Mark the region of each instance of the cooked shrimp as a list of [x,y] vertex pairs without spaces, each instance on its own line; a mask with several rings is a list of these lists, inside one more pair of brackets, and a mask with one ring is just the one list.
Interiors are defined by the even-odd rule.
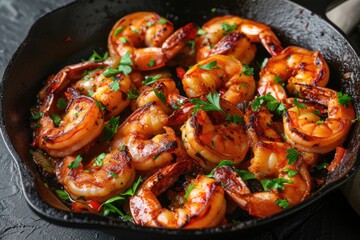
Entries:
[[312,51],[299,47],[291,46],[283,50],[280,54],[269,59],[265,66],[260,73],[260,79],[258,89],[259,95],[264,95],[270,93],[279,101],[285,100],[286,96],[285,90],[281,85],[286,82],[288,83],[287,88],[290,92],[294,94],[296,93],[293,88],[293,84],[300,83],[315,86],[325,87],[329,79],[329,69],[327,64],[320,52],[316,51]]
[[282,129],[283,127],[281,121],[277,122],[273,121],[273,116],[267,108],[262,107],[258,110],[254,111],[250,108],[246,111],[244,118],[246,126],[246,131],[248,136],[251,143],[255,143],[261,141],[268,141],[281,142],[282,138],[281,136],[283,131]]
[[326,106],[328,110],[324,112],[327,113],[327,118],[322,120],[320,116],[316,113],[314,104],[303,102],[306,107],[300,108],[295,105],[288,109],[286,114],[283,118],[285,133],[288,142],[297,148],[307,152],[320,153],[327,153],[333,150],[344,142],[352,124],[352,121],[355,117],[354,109],[350,101],[342,103],[337,92],[330,89],[320,87],[296,84],[295,88],[299,93],[301,97],[316,103]]
[[202,26],[202,30],[206,33],[196,38],[197,60],[199,61],[210,56],[217,54],[233,55],[243,63],[248,64],[253,60],[256,52],[256,47],[253,43],[261,42],[262,44],[270,54],[274,56],[278,54],[282,51],[281,43],[276,36],[267,25],[254,21],[234,16],[223,16],[219,17],[216,17],[207,22]]
[[[284,190],[271,189],[263,192],[251,193],[242,179],[228,166],[224,166],[216,169],[214,174],[214,178],[222,183],[227,194],[242,208],[248,211],[250,215],[258,217],[263,217],[271,215],[281,211],[280,207],[276,202],[279,200],[286,200],[292,206],[297,204],[304,200],[309,195],[311,188],[311,181],[309,173],[305,163],[299,158],[291,165],[286,157],[287,151],[290,147],[287,143],[267,142],[258,142],[253,145],[254,157],[248,170],[253,173],[258,180],[271,179],[285,179]],[[288,175],[289,170],[295,171],[295,175]]]
[[102,68],[107,66],[110,64],[107,62],[84,62],[67,66],[62,69],[55,75],[50,76],[46,84],[43,88],[38,95],[39,99],[42,103],[41,110],[44,114],[46,114],[52,111],[56,102],[56,99],[61,91],[68,87],[71,82],[81,79],[84,75],[85,71],[93,70],[97,68]]
[[178,177],[191,171],[191,161],[179,161],[160,170],[149,178],[142,184],[137,192],[130,200],[130,209],[134,220],[136,224],[140,224],[144,226],[174,228],[200,228],[217,226],[223,220],[226,209],[226,202],[224,196],[224,192],[220,185],[216,183],[214,179],[199,175],[194,179],[191,180],[187,186],[188,195],[183,206],[174,209],[170,209],[162,207],[157,197],[169,187],[177,181]]
[[59,126],[55,126],[54,122],[51,117],[45,115],[39,120],[40,128],[37,129],[33,144],[33,146],[37,146],[45,151],[53,157],[64,157],[72,154],[93,141],[102,131],[104,123],[104,119],[102,111],[97,105],[95,100],[89,97],[81,95],[71,98],[66,111],[66,112],[59,124]]
[[132,85],[132,81],[131,81],[129,76],[121,73],[111,77],[106,77],[103,75],[105,70],[101,69],[90,73],[75,83],[72,87],[73,87],[80,91],[82,94],[90,96],[100,103],[106,110],[105,115],[107,119],[117,115],[123,111],[130,103],[130,99],[127,97],[127,93],[130,89]]
[[[176,88],[176,84],[172,78],[162,78],[160,79],[159,79],[155,82],[151,84],[142,86],[139,90],[140,94],[134,102],[133,100],[132,109],[134,110],[150,102],[156,102],[156,104],[162,108],[164,112],[168,114],[172,111],[171,107],[168,103],[167,99],[170,94],[179,94],[179,90]],[[165,98],[161,99],[162,95]]]
[[[217,112],[206,112],[202,110],[199,110],[188,119],[181,129],[182,133],[182,138],[186,152],[200,166],[206,170],[211,170],[220,162],[225,159],[232,161],[236,164],[240,163],[244,158],[249,147],[246,136],[241,123],[231,122],[227,121],[224,114]],[[220,104],[227,114],[234,115],[242,118],[243,114],[236,106],[221,98]]]
[[58,163],[56,167],[56,175],[58,180],[64,187],[66,191],[70,194],[73,199],[76,199],[81,196],[87,200],[93,200],[103,202],[112,197],[121,193],[133,184],[135,177],[135,170],[131,161],[125,150],[123,151],[116,149],[107,154],[103,153],[84,166],[80,160],[78,167],[71,167],[71,164],[76,160],[75,156],[68,156]]
[[197,29],[195,25],[191,23],[180,29],[172,35],[174,28],[172,23],[166,19],[153,12],[137,12],[125,16],[116,22],[111,31],[108,38],[108,47],[110,55],[116,57],[120,57],[124,56],[126,52],[129,52],[135,69],[142,70],[148,70],[160,68],[164,66],[168,60],[175,56],[176,54],[190,39],[195,37]]
[[155,102],[151,102],[135,110],[122,124],[118,129],[116,134],[112,143],[112,150],[123,146],[127,146],[132,160],[136,170],[146,171],[162,167],[175,160],[178,156],[182,156],[184,152],[180,140],[175,135],[173,129],[166,127],[168,123],[168,117],[161,108]]
[[253,76],[245,74],[243,65],[236,59],[230,56],[216,55],[199,62],[187,71],[182,80],[184,90],[187,96],[191,98],[201,96],[214,91],[220,88],[225,88],[225,93],[221,96],[225,99],[235,104],[237,104],[243,101],[252,99],[255,91],[255,82]]

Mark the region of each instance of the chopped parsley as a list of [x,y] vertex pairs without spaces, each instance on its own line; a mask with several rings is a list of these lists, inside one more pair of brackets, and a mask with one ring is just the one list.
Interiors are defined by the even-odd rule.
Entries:
[[200,28],[198,28],[197,35],[200,35],[198,36],[203,35],[204,35],[208,33],[204,30]]
[[220,106],[220,99],[219,95],[216,91],[212,94],[210,93],[206,95],[206,97],[209,102],[204,101],[196,98],[190,99],[190,102],[196,105],[194,109],[194,113],[195,113],[199,110],[210,111],[219,111],[224,113]]
[[167,103],[166,98],[163,92],[160,92],[158,91],[154,88],[153,90],[158,99],[159,99],[166,105]]
[[193,184],[190,184],[187,186],[186,191],[184,197],[185,202],[189,201],[188,200],[188,197],[190,193],[195,187],[196,185],[192,183]]
[[223,23],[221,26],[222,30],[223,30],[228,33],[229,32],[233,31],[237,29],[237,24],[235,23],[231,24],[231,25],[227,23]]
[[285,188],[284,183],[290,183],[288,184],[294,183],[290,180],[289,180],[282,178],[276,178],[271,180],[269,179],[260,180],[260,182],[262,185],[264,189],[264,191],[268,191],[272,189],[279,190],[284,190]]
[[242,180],[247,181],[247,180],[256,179],[255,175],[252,173],[246,170],[244,170],[236,169],[235,172],[240,176]]
[[265,102],[266,102],[266,106],[270,111],[274,111],[279,115],[281,116],[285,111],[286,109],[284,104],[283,103],[279,103],[269,92],[268,94],[261,96],[257,98],[252,102],[251,106],[253,111],[260,109],[261,105]]
[[142,83],[142,85],[149,85],[155,82],[161,78],[161,76],[162,75],[158,74],[154,76],[149,76],[145,77],[145,79]]
[[278,75],[274,75],[274,82],[277,83],[281,83],[283,81]]
[[207,177],[212,178],[214,173],[216,169],[222,166],[234,166],[235,164],[236,163],[226,160],[224,160],[220,162],[209,174],[205,175]]
[[164,18],[160,18],[159,21],[159,23],[164,24],[168,23],[166,22],[168,21]]
[[350,103],[352,99],[351,98],[348,94],[343,94],[342,92],[338,92],[338,96],[337,94],[338,100],[338,102],[340,105],[344,105],[342,106],[348,107],[349,101]]
[[321,112],[317,109],[315,109],[313,113],[318,116],[322,115],[321,114]]
[[111,177],[116,178],[118,177],[118,175],[111,171],[109,173]]
[[122,31],[125,29],[125,28],[121,26],[117,28],[114,32],[114,36],[116,36]]
[[70,163],[67,167],[70,169],[78,168],[80,166],[80,162],[83,160],[81,156],[79,155],[77,155],[74,161]]
[[233,115],[233,116],[229,114],[227,114],[227,116],[226,120],[230,122],[238,123],[242,123],[244,122],[244,118],[236,114]]
[[59,98],[56,105],[58,109],[62,109],[66,107],[67,105],[67,103],[65,99],[63,98]]
[[154,59],[150,59],[148,65],[147,63],[148,67],[153,67],[155,63],[155,60]]
[[288,164],[292,165],[298,158],[300,155],[300,153],[293,148],[290,148],[286,150],[287,154],[286,157],[288,160]]
[[103,76],[107,77],[111,77],[116,75],[120,73],[125,73],[123,74],[128,75],[132,70],[131,65],[132,67],[133,63],[130,57],[130,53],[128,50],[122,57],[118,66],[117,69],[110,68],[103,72]]
[[324,123],[326,121],[322,120],[318,120],[317,122],[316,120],[316,124],[319,124],[317,125]]
[[115,117],[111,118],[108,123],[104,126],[103,134],[103,138],[102,139],[104,142],[110,139],[116,134],[119,124],[120,115]]
[[103,165],[103,159],[104,159],[106,155],[105,153],[103,153],[99,154],[95,159],[95,161],[93,165],[93,166],[97,166],[100,167]]
[[251,66],[245,65],[244,66],[242,69],[242,70],[244,74],[244,75],[249,76],[255,75],[254,74],[254,68],[249,67]]
[[215,61],[217,60],[213,61],[204,65],[198,65],[198,67],[204,70],[211,70],[215,68],[216,66],[217,68],[217,61]]
[[289,202],[287,201],[289,200],[283,199],[279,199],[274,202],[282,208],[282,209],[286,209],[290,207],[291,206]]
[[39,112],[33,113],[32,119],[35,120],[37,120],[41,118],[44,114],[40,111]]
[[148,21],[147,24],[147,26],[151,27],[152,26],[155,24],[154,21]]
[[110,88],[114,91],[118,91],[120,89],[120,85],[118,81],[114,81],[110,83]]
[[328,163],[324,162],[322,163],[320,163],[315,166],[316,169],[319,170],[323,169],[327,167]]
[[104,61],[108,58],[109,55],[107,51],[105,52],[103,56],[102,56],[95,51],[93,51],[93,54],[89,57],[87,61],[99,62]]
[[290,177],[290,178],[298,174],[298,171],[297,170],[289,169],[284,169],[281,171],[287,173],[288,177]]
[[297,98],[294,98],[294,104],[297,108],[298,110],[298,114],[300,114],[300,108],[304,108],[308,107],[304,104],[298,102]]
[[51,116],[52,119],[56,127],[57,126],[58,127],[59,126],[61,121],[61,117],[57,114],[56,113],[52,113]]
[[139,91],[135,88],[132,89],[127,91],[127,95],[130,100],[137,99],[139,95]]
[[139,34],[140,32],[140,31],[136,29],[132,29],[131,31],[136,34]]
[[125,145],[120,147],[119,146],[119,151],[126,151],[126,146]]
[[68,193],[62,190],[55,190],[56,193],[61,200],[65,201],[69,201],[70,199],[70,197]]
[[107,69],[103,72],[103,76],[108,78],[116,75],[121,73],[122,71],[118,69],[114,69],[111,68]]
[[119,38],[119,39],[122,43],[126,44],[128,42],[126,38],[122,37]]

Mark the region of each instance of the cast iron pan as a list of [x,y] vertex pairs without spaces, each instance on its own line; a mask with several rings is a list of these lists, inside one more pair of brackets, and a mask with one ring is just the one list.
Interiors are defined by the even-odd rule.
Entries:
[[[355,123],[345,145],[348,150],[342,163],[336,171],[328,177],[324,186],[302,203],[271,217],[243,222],[235,225],[199,230],[172,230],[141,227],[112,218],[88,213],[71,213],[53,193],[46,188],[29,152],[31,137],[31,132],[29,127],[30,107],[35,103],[36,95],[46,78],[66,65],[78,62],[87,57],[95,50],[103,53],[106,49],[106,38],[113,24],[122,16],[137,11],[154,11],[170,19],[179,27],[191,21],[201,25],[207,20],[217,15],[233,14],[259,21],[270,25],[285,46],[298,45],[305,48],[318,50],[323,54],[331,69],[330,87],[351,94],[358,116],[360,112],[360,61],[357,52],[346,37],[335,27],[323,19],[328,1],[304,1],[301,3],[313,8],[316,14],[294,3],[282,0],[230,0],[226,1],[212,0],[183,0],[175,1],[165,0],[147,1],[135,0],[101,1],[83,0],[68,5],[50,13],[40,19],[34,24],[25,40],[16,52],[6,69],[1,88],[1,132],[8,149],[18,164],[22,180],[24,195],[27,201],[34,211],[49,220],[66,226],[99,228],[109,230],[127,237],[141,237],[161,239],[196,239],[208,239],[223,236],[242,236],[252,231],[258,231],[293,216],[298,215],[300,210],[311,207],[329,192],[344,183],[360,168],[360,160],[358,154],[360,142],[360,123]],[[211,8],[217,8],[216,14],[211,12]]]

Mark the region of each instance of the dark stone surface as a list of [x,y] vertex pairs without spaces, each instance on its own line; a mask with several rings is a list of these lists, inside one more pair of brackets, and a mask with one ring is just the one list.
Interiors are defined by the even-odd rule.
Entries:
[[[62,227],[48,222],[37,215],[30,209],[25,200],[21,189],[17,166],[1,140],[0,142],[0,239],[114,239],[120,239],[108,233],[97,230],[79,229]],[[360,229],[358,226],[360,222],[360,218],[350,207],[340,191],[337,191],[328,195],[315,211],[307,215],[303,215],[299,221],[291,225],[284,223],[273,230],[247,239],[281,239],[285,236],[290,239],[360,239]],[[34,21],[44,14],[58,7],[71,2],[70,0],[59,0],[55,1],[39,0],[0,0],[0,73],[2,75],[8,62],[18,46],[24,38]],[[123,239],[127,239],[124,235]]]

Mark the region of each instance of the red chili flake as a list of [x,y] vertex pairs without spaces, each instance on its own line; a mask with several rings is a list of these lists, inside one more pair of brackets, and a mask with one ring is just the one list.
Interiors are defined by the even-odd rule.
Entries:
[[73,39],[69,36],[67,36],[64,41],[67,42],[69,42]]

